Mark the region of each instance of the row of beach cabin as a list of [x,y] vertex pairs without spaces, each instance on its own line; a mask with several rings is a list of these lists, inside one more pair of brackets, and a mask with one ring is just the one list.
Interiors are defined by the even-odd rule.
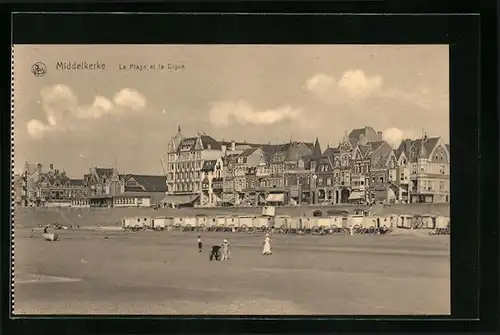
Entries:
[[169,217],[150,217],[146,216],[136,217],[127,217],[122,219],[122,228],[144,228],[161,229],[169,227],[187,227],[198,228],[203,227],[210,228],[215,227],[238,228],[242,227],[255,228],[274,228],[299,229],[330,228],[348,228],[352,227],[367,228],[380,228],[385,227],[391,229],[397,228],[416,229],[429,229],[448,228],[450,224],[449,217],[430,215],[410,216],[412,215],[393,215],[373,216],[355,215],[312,217],[294,217],[281,215],[277,216],[217,216],[213,217],[207,216]]

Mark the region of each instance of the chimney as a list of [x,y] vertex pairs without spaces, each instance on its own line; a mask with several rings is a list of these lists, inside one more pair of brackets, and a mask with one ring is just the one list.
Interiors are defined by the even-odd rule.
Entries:
[[221,145],[222,156],[225,156],[227,150],[227,146],[225,145]]
[[382,132],[380,131],[377,132],[378,141],[382,141]]
[[42,170],[42,165],[43,164],[39,163],[38,162],[37,167],[38,172],[40,172],[41,174]]
[[235,142],[233,139],[231,142],[231,151],[235,151]]

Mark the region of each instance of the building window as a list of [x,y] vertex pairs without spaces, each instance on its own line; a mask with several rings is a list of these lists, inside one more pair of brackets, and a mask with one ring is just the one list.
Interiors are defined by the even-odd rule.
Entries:
[[323,185],[323,177],[319,178],[318,179],[318,185]]
[[439,186],[440,190],[444,190],[444,181],[440,181]]
[[379,181],[382,183],[384,183],[384,178],[382,175],[380,178],[379,176]]
[[363,180],[359,183],[363,186],[364,185],[364,181]]

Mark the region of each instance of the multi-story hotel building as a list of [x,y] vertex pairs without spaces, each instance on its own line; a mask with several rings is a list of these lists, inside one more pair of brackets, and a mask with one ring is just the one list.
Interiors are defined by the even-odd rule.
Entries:
[[[166,173],[168,189],[168,193],[167,202],[179,204],[202,204],[200,198],[202,195],[202,182],[204,178],[204,171],[202,171],[205,161],[213,161],[223,157],[240,154],[255,145],[246,143],[242,143],[219,141],[208,135],[204,134],[199,134],[195,137],[186,137],[182,134],[180,126],[177,133],[170,141],[168,145],[168,150],[166,154]],[[226,168],[227,163],[223,162]]]

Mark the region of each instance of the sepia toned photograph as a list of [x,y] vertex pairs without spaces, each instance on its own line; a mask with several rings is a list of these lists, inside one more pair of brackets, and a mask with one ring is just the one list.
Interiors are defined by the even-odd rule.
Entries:
[[12,309],[15,316],[36,315],[450,315],[450,199],[449,45],[21,45],[12,46],[13,81],[12,262]]

